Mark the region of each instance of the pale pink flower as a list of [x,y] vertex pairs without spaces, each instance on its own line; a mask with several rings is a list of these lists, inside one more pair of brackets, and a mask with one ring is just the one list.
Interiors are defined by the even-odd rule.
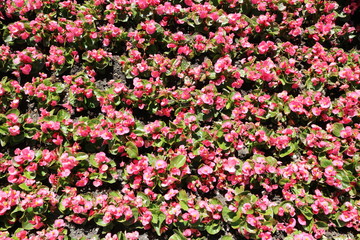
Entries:
[[20,130],[19,126],[11,126],[13,127],[9,127],[8,129],[11,136],[15,136],[19,134],[20,134]]
[[237,158],[233,157],[229,157],[229,158],[224,160],[223,164],[224,170],[228,171],[230,173],[235,173],[236,169],[235,170],[235,166],[239,164],[239,160]]
[[200,213],[196,210],[192,208],[190,208],[189,207],[188,212],[191,218],[191,221],[190,221],[192,224],[198,221],[200,217]]
[[213,173],[213,169],[209,166],[207,165],[206,165],[202,166],[202,167],[198,169],[198,174],[201,175],[209,175]]
[[294,238],[292,239],[297,240],[316,240],[311,234],[305,233],[302,233],[294,235]]
[[135,232],[126,233],[126,238],[130,240],[137,240],[139,237],[139,232],[137,231],[133,231]]
[[155,169],[166,169],[168,165],[166,162],[166,161],[159,159],[161,160],[157,160],[155,164]]
[[169,200],[173,198],[179,191],[178,190],[170,189],[164,196],[165,200]]

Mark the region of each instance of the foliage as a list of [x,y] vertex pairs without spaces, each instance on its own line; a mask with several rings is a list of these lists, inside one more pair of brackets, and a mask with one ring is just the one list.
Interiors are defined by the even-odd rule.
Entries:
[[138,239],[143,233],[151,233],[163,239],[328,239],[329,233],[337,233],[339,238],[355,238],[360,229],[360,123],[360,25],[357,19],[360,9],[359,1],[271,0],[209,0],[162,1],[158,0],[16,0],[0,2],[0,201],[0,239],[72,239],[71,226],[98,226],[98,239]]

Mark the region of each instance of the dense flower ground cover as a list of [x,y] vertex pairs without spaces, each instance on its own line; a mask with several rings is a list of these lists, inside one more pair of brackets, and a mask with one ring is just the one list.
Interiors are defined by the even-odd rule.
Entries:
[[360,5],[358,1],[298,0],[170,0],[0,0],[0,239],[138,239],[210,239],[356,239],[360,230],[360,102],[360,27],[359,23]]

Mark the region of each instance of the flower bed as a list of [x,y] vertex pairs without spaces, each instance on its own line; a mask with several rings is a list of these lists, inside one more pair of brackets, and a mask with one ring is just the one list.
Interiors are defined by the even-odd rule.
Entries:
[[1,239],[208,239],[354,239],[360,237],[360,163],[360,24],[357,17],[360,13],[359,1],[271,0],[212,0],[208,1],[114,0],[2,0],[0,4],[0,228]]

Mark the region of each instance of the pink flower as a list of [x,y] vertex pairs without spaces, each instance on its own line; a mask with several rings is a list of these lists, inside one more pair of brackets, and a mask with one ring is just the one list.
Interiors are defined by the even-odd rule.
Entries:
[[103,163],[107,163],[111,161],[107,158],[105,153],[104,152],[100,152],[95,155],[95,160],[98,164]]
[[340,136],[343,138],[348,138],[352,136],[352,128],[348,126],[346,128],[340,131]]
[[20,130],[19,126],[11,126],[13,127],[9,127],[8,129],[11,136],[15,136],[19,134],[20,134]]
[[228,56],[224,56],[226,57],[219,58],[215,64],[214,67],[216,73],[219,73],[226,69],[231,65],[232,61],[230,57]]
[[201,175],[209,175],[213,173],[213,169],[209,166],[207,165],[206,165],[202,166],[202,167],[198,169],[198,174]]
[[314,115],[316,116],[320,116],[321,112],[322,112],[321,108],[315,107],[314,106],[311,110]]
[[19,155],[14,157],[15,162],[19,163],[17,164],[22,164],[26,161],[32,161],[34,159],[35,155],[34,151],[29,148],[31,147],[27,147],[22,150],[18,149],[15,150],[15,154],[17,155]]
[[273,239],[270,232],[261,232],[259,235],[259,236],[261,239],[262,240],[272,240]]
[[303,105],[300,101],[294,100],[290,102],[289,105],[291,111],[296,112],[302,113],[304,111],[303,106]]
[[356,217],[357,217],[357,213],[356,212],[354,213],[350,211],[344,211],[344,213],[343,211],[339,217],[340,220],[344,222],[350,222],[352,220]]
[[135,2],[138,4],[138,5],[140,9],[144,9],[148,7],[149,5],[147,0],[139,0]]
[[236,169],[235,170],[235,166],[239,164],[239,160],[237,158],[233,157],[229,157],[229,158],[224,160],[223,164],[224,170],[228,171],[230,173],[235,173]]
[[258,219],[256,219],[256,217],[254,215],[250,214],[246,216],[246,222],[249,224],[254,227],[259,227],[260,223]]
[[241,209],[242,209],[243,214],[247,214],[245,213],[252,208],[252,205],[249,203],[245,203]]
[[32,66],[29,64],[25,64],[24,66],[20,67],[20,71],[21,70],[23,74],[28,75],[29,75],[32,69]]
[[156,29],[155,21],[153,20],[149,21],[148,20],[145,24],[145,30],[148,34],[152,35],[151,34],[155,33]]
[[53,226],[56,228],[60,228],[65,226],[66,225],[63,219],[59,219],[55,220],[55,221]]
[[299,224],[305,226],[306,224],[306,220],[304,216],[305,215],[300,214],[299,216],[298,214],[298,220]]
[[293,236],[295,237],[292,239],[297,240],[316,240],[311,234],[305,233],[301,233]]
[[164,196],[165,200],[169,200],[173,198],[179,191],[178,190],[170,189]]
[[87,218],[82,218],[78,216],[74,215],[72,217],[72,221],[75,223],[80,225],[84,223],[86,219]]
[[188,212],[191,218],[191,221],[189,221],[193,224],[198,221],[200,217],[200,213],[196,210],[192,208],[190,208],[189,207]]
[[93,181],[93,186],[98,187],[102,185],[104,183],[99,179],[97,179]]
[[161,160],[157,160],[155,164],[155,169],[166,169],[168,165],[165,161],[160,159]]
[[179,54],[183,54],[187,56],[188,55],[193,51],[187,46],[181,46],[180,48],[179,46],[178,53]]
[[116,135],[124,135],[130,132],[130,129],[128,127],[124,126],[117,126],[115,130]]
[[254,171],[252,167],[249,162],[244,162],[243,166],[242,167],[242,171],[245,176],[250,176],[254,174]]
[[127,239],[132,240],[137,240],[139,237],[139,232],[137,231],[133,231],[135,232],[130,232],[125,234]]
[[270,41],[262,41],[258,46],[259,53],[262,54],[263,54],[269,51],[269,49],[276,49],[276,45],[275,47],[274,42]]
[[201,99],[204,103],[209,105],[213,105],[214,103],[213,95],[211,94],[203,94],[205,95],[201,95]]

